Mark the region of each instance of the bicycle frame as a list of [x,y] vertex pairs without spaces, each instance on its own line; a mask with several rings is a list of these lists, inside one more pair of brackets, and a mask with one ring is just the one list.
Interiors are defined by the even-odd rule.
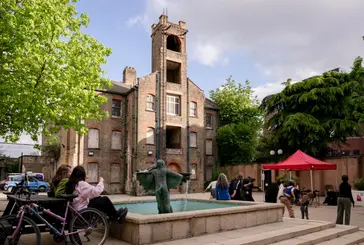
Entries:
[[38,213],[35,209],[39,207],[38,205],[33,203],[22,205],[17,216],[19,219],[18,224],[15,230],[12,235],[12,239],[15,239],[19,233],[23,219],[24,215],[28,212],[33,214],[54,232],[58,235],[60,236],[64,235],[67,236],[82,232],[86,229],[84,229],[78,230],[74,232],[68,232],[66,233],[64,229],[65,229],[69,208],[73,212],[78,216],[83,218],[85,222],[85,220],[70,204],[68,200],[66,207],[65,216],[63,217],[60,216],[55,214],[49,210],[48,209],[44,209],[43,208],[42,213],[46,214],[62,222],[62,226],[61,231],[58,230],[54,227],[44,218]]

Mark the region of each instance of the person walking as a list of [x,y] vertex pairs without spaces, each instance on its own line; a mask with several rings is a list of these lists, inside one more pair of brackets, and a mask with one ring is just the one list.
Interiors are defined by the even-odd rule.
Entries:
[[[294,210],[292,208],[292,201],[294,204],[295,200],[295,196],[294,191],[295,190],[294,186],[294,182],[291,180],[290,180],[286,189],[283,195],[279,198],[281,203],[283,203],[287,209],[289,214],[290,219],[291,218],[295,218],[294,214]],[[284,215],[284,211],[286,210],[283,210],[283,217]]]
[[229,192],[229,183],[225,174],[221,173],[218,177],[216,185],[216,200],[231,200]]
[[345,211],[345,225],[349,225],[350,224],[351,208],[351,204],[354,208],[355,203],[353,198],[350,184],[348,182],[349,179],[347,175],[343,175],[342,178],[342,182],[339,187],[339,194],[337,208],[337,215],[336,224],[343,224],[344,214]]

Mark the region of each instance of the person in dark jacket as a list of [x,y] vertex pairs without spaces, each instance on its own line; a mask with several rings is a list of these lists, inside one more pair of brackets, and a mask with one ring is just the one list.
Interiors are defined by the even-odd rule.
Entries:
[[246,182],[249,182],[245,184],[244,183],[243,189],[244,187],[245,194],[244,199],[245,201],[249,201],[254,202],[253,196],[252,195],[254,184],[255,179],[251,177],[248,177]]
[[350,184],[348,182],[349,179],[347,175],[343,175],[342,178],[342,182],[339,187],[339,194],[337,210],[337,215],[336,224],[343,224],[344,214],[345,211],[345,225],[349,225],[350,223],[351,209],[351,204],[354,208],[355,203],[353,198]]
[[237,177],[235,182],[233,182],[233,193],[231,194],[231,198],[234,200],[243,200],[241,193],[242,192],[242,188],[243,184],[242,185],[243,180],[243,176],[242,173],[239,173]]

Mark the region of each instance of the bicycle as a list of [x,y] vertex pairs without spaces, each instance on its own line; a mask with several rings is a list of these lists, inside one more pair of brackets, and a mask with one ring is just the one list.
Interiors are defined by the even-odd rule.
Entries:
[[[61,198],[66,200],[66,208],[64,218],[47,209],[42,209],[42,207],[34,203],[35,201],[30,200],[31,193],[23,189],[26,198],[17,197],[17,202],[23,203],[20,207],[19,211],[17,215],[8,215],[0,218],[0,224],[5,227],[7,236],[5,240],[5,244],[13,245],[18,244],[18,245],[29,244],[40,245],[41,239],[39,227],[33,220],[26,216],[26,214],[33,215],[53,232],[53,238],[56,242],[67,241],[66,237],[69,237],[73,245],[82,245],[80,233],[86,233],[82,236],[86,239],[87,244],[103,245],[107,238],[109,231],[108,221],[103,213],[96,209],[88,208],[78,211],[73,208],[71,204],[72,200],[78,196],[73,194],[67,195],[62,195]],[[54,218],[61,222],[61,228],[57,229],[40,214],[44,214]],[[90,235],[101,236],[101,240],[95,243],[91,243]],[[66,231],[68,217],[68,214],[71,214],[71,220],[68,226],[68,231]],[[18,243],[22,237],[24,238],[23,242]],[[32,242],[28,240],[32,238],[36,240]],[[25,236],[28,234],[32,234],[29,236]],[[36,196],[39,198],[42,196]]]

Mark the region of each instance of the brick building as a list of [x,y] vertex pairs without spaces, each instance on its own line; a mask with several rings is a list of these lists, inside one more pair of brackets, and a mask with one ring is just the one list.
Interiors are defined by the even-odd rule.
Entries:
[[[113,88],[98,91],[108,98],[108,102],[100,108],[109,112],[110,116],[100,121],[91,121],[85,122],[89,130],[88,135],[82,136],[77,135],[72,129],[60,131],[60,143],[61,147],[60,162],[74,165],[83,165],[87,172],[89,182],[97,182],[99,176],[105,177],[105,190],[111,193],[119,193],[138,194],[142,193],[133,176],[137,170],[144,169],[151,165],[156,159],[159,153],[170,170],[181,173],[188,172],[188,161],[190,168],[191,178],[190,191],[202,191],[204,180],[210,180],[214,167],[217,163],[217,151],[215,137],[218,124],[218,109],[215,103],[205,98],[204,93],[196,84],[187,77],[186,37],[187,31],[185,22],[181,21],[177,24],[168,21],[168,16],[161,14],[158,24],[152,24],[152,73],[146,76],[138,78],[135,68],[129,67],[124,68],[122,83],[113,81]],[[179,189],[173,192],[184,191],[185,185]]]

